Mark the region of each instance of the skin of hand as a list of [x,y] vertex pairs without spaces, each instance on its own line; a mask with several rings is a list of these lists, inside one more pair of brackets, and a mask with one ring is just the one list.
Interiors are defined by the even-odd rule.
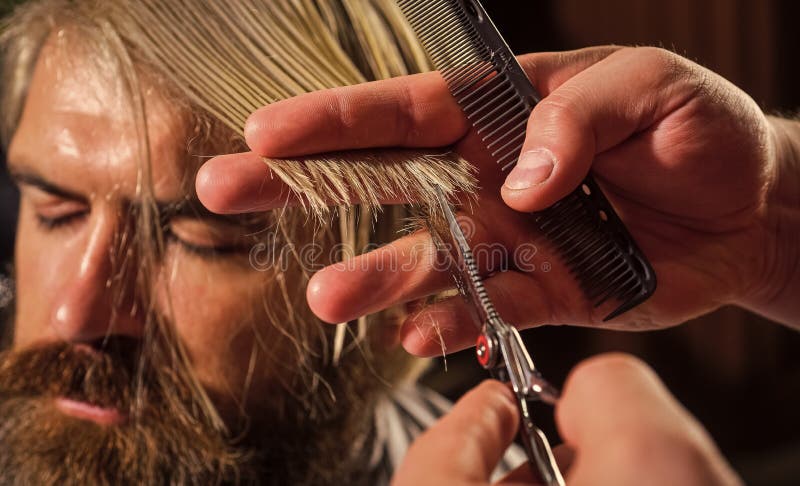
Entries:
[[[640,361],[627,355],[609,354],[592,358],[578,365],[568,379],[556,410],[557,425],[566,443],[554,450],[568,486],[669,486],[679,484],[685,486],[730,486],[742,484],[702,427],[670,394],[652,370]],[[393,486],[418,486],[448,484],[461,486],[490,484],[489,478],[506,448],[511,444],[518,426],[518,414],[511,389],[498,382],[486,381],[463,397],[448,414],[415,441],[393,479]],[[509,485],[534,485],[528,464],[524,464],[496,484]]]
[[[491,162],[437,72],[312,93],[266,106],[252,115],[245,130],[251,153],[221,156],[208,161],[197,176],[197,193],[211,211],[226,213],[271,209],[291,202],[259,156],[284,157],[339,150],[379,147],[451,147],[478,167],[481,190],[471,212],[471,245],[500,245],[510,256],[527,243],[536,242],[539,259],[553,262],[551,272],[499,266],[499,262],[482,262],[488,290],[503,318],[522,328],[548,323],[605,326],[620,329],[653,329],[677,324],[729,303],[748,307],[796,323],[800,310],[791,290],[797,287],[797,254],[793,244],[798,234],[796,161],[792,170],[785,154],[794,127],[777,127],[747,95],[721,77],[669,51],[653,48],[595,47],[572,52],[531,54],[519,59],[543,98],[532,113],[520,163],[508,176]],[[646,303],[606,324],[601,321],[607,310],[596,310],[582,295],[574,279],[532,227],[529,212],[546,208],[577,187],[590,169],[658,275],[658,289]],[[309,305],[322,320],[340,323],[370,312],[423,298],[452,286],[450,272],[437,271],[423,255],[433,251],[429,235],[420,231],[358,258],[355,265],[329,267],[315,274],[308,288]],[[477,335],[464,300],[457,296],[412,313],[404,324],[401,339],[407,350],[421,356],[441,353],[440,335],[449,351],[470,346]],[[386,272],[387,258],[398,260],[400,270]]]

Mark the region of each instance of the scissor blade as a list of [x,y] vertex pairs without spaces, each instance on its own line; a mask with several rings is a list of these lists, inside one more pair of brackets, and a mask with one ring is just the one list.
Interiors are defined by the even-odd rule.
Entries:
[[478,313],[481,326],[497,316],[494,306],[483,284],[483,280],[479,273],[475,259],[466,237],[441,189],[437,186],[436,191],[438,201],[442,208],[446,218],[451,236],[456,248],[459,259],[458,264],[467,295],[472,302],[473,306]]
[[[543,379],[536,369],[516,329],[502,321],[486,291],[473,254],[465,235],[442,191],[437,186],[436,191],[438,203],[444,212],[452,239],[455,244],[459,259],[458,264],[464,287],[474,309],[479,315],[476,320],[479,326],[489,328],[491,333],[497,337],[503,361],[502,369],[506,372],[515,392],[522,417],[523,431],[523,442],[529,459],[538,472],[543,482],[548,486],[564,486],[564,481],[550,449],[549,443],[544,435],[534,424],[528,411],[527,400],[539,399],[552,404],[557,398],[558,392]],[[495,369],[492,376],[496,376],[499,370]]]

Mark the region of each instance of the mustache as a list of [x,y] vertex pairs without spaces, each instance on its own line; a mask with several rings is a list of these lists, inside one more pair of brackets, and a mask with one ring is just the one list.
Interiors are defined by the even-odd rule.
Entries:
[[[232,447],[227,437],[196,406],[197,402],[180,369],[162,353],[164,344],[122,337],[107,339],[88,352],[85,347],[61,343],[43,345],[0,355],[0,484],[50,484],[54,485],[111,484],[258,484],[256,456],[246,449]],[[104,427],[67,417],[53,408],[46,398],[60,396],[130,413],[130,419],[122,427]]]
[[28,397],[63,397],[102,407],[129,411],[134,388],[145,386],[150,381],[137,371],[141,362],[142,348],[141,341],[133,338],[112,336],[104,340],[100,345],[88,349],[67,343],[51,343],[20,350],[0,353],[0,399]]

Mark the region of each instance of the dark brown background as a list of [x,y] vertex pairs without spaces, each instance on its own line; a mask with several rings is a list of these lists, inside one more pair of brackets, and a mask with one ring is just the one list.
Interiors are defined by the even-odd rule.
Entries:
[[[642,357],[655,368],[679,399],[706,425],[721,448],[750,485],[800,485],[800,334],[735,309],[726,309],[676,329],[644,334],[618,333],[566,328],[541,328],[524,333],[536,363],[554,382],[561,384],[571,366],[591,355],[610,350],[628,351]],[[655,45],[670,48],[718,72],[743,88],[769,112],[793,113],[800,105],[800,71],[797,66],[798,28],[800,5],[789,0],[676,0],[664,2],[625,0],[579,0],[523,1],[485,0],[485,4],[516,53],[569,49],[605,43]],[[454,398],[483,377],[470,351],[448,357],[449,373],[444,373],[439,359],[425,380]],[[11,259],[16,198],[5,177],[0,175],[0,265]],[[537,410],[537,418],[551,437],[555,437],[551,409]],[[1,9],[9,2],[0,2]]]
[[[540,328],[523,333],[534,360],[547,377],[561,384],[572,366],[586,357],[605,351],[626,351],[641,357],[652,365],[685,406],[703,422],[748,485],[800,485],[800,334],[734,308],[727,308],[678,328],[650,333],[621,333],[571,328]],[[767,112],[793,113],[800,105],[800,70],[797,65],[798,27],[800,4],[786,0],[676,0],[661,2],[629,0],[583,0],[515,1],[488,0],[483,2],[516,53],[577,48],[598,44],[649,45],[667,47],[718,72],[748,92]],[[441,359],[426,379],[453,398],[482,378],[471,351],[448,358],[448,372],[443,374]],[[551,410],[540,408],[536,417],[549,435],[554,436]]]

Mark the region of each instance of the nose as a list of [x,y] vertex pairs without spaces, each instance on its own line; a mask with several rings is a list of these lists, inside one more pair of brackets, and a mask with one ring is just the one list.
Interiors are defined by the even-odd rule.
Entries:
[[[64,341],[76,343],[90,343],[111,334],[135,337],[141,336],[142,326],[133,303],[132,290],[134,276],[118,272],[120,265],[114,265],[115,261],[128,257],[123,249],[118,248],[119,230],[112,217],[99,214],[90,225],[90,229],[85,242],[78,253],[78,257],[73,275],[64,275],[62,290],[54,303],[51,321],[55,334]],[[135,265],[126,265],[121,266],[136,269]]]

